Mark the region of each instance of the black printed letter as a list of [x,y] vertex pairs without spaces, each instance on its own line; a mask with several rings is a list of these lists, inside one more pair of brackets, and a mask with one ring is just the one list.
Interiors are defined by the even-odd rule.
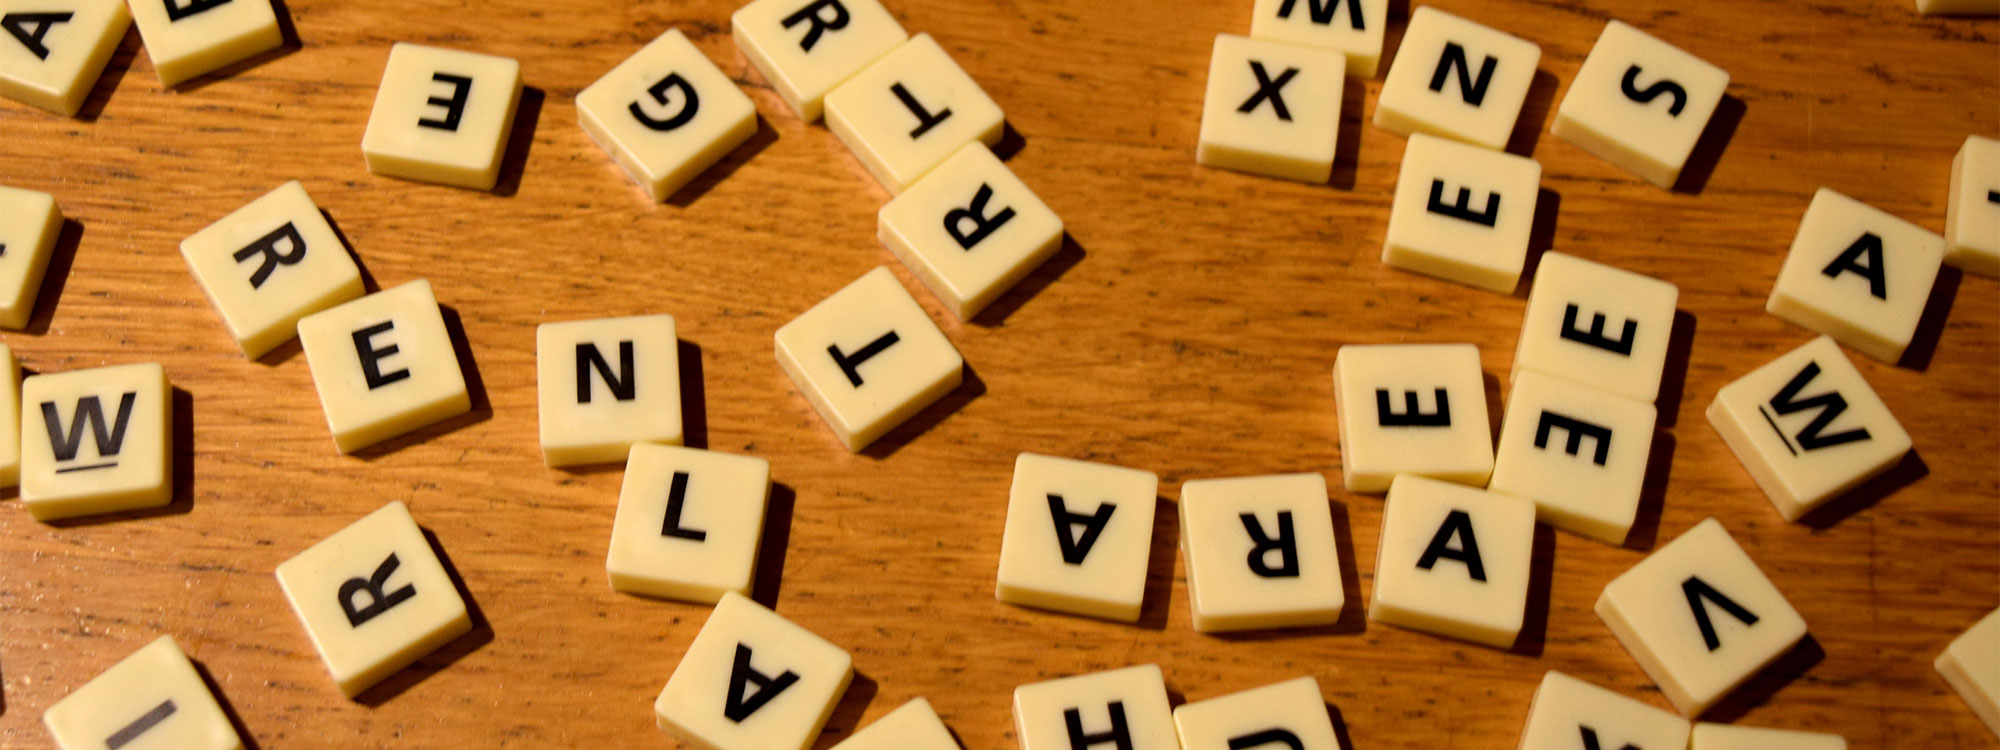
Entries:
[[1441,387],[1434,390],[1436,406],[1432,413],[1425,414],[1420,411],[1418,391],[1408,391],[1404,392],[1405,410],[1401,415],[1393,411],[1389,393],[1386,389],[1376,389],[1375,394],[1379,425],[1385,427],[1449,427],[1451,422],[1448,392]]
[[[1466,565],[1470,577],[1474,580],[1484,582],[1486,578],[1473,527],[1468,514],[1460,510],[1452,510],[1439,528],[1418,562],[1418,568],[1429,570],[1441,559],[1457,560]],[[1461,547],[1454,549],[1449,545],[1454,537],[1461,538]]]
[[928,111],[905,87],[901,82],[892,84],[891,90],[899,100],[918,120],[918,124],[909,134],[910,138],[915,139],[919,138],[935,126],[943,122],[952,115],[952,110],[947,108],[935,113]]
[[[51,51],[42,41],[52,25],[69,22],[73,17],[73,12],[51,12],[47,13],[10,13],[0,17],[0,25],[39,59],[46,60]],[[34,25],[33,31],[27,30],[26,25]]]
[[[1012,219],[1017,213],[1010,207],[1004,207],[991,217],[984,216],[988,204],[994,192],[989,185],[982,183],[967,208],[954,208],[946,213],[944,220],[944,229],[966,250],[970,250],[990,234]],[[962,228],[968,220],[971,224],[970,232]]]
[[861,387],[864,381],[857,369],[868,360],[899,342],[899,336],[892,330],[850,355],[842,353],[837,345],[828,345],[827,350],[854,387]]
[[[293,265],[303,260],[307,249],[306,244],[292,222],[288,222],[235,253],[233,257],[239,264],[253,257],[262,255],[263,259],[250,278],[252,289],[258,289],[280,265]],[[287,250],[282,252],[278,249],[282,242]]]
[[1485,208],[1476,212],[1470,209],[1471,192],[1469,188],[1459,188],[1456,204],[1447,204],[1442,201],[1445,185],[1441,180],[1433,179],[1427,209],[1431,212],[1490,227],[1496,226],[1501,197],[1498,192],[1490,192]]
[[[1321,25],[1327,25],[1331,23],[1342,0],[1308,0],[1308,10],[1312,22]],[[1355,30],[1365,29],[1360,3],[1356,0],[1349,0],[1348,4],[1350,25]],[[1298,0],[1284,0],[1278,11],[1278,17],[1288,19]]]
[[418,126],[449,131],[457,131],[469,98],[472,81],[469,77],[458,76],[437,71],[432,77],[433,81],[451,84],[454,88],[454,93],[448,98],[431,97],[427,99],[427,104],[446,108],[446,114],[443,120],[419,119]]
[[[1047,495],[1048,506],[1054,523],[1060,550],[1065,562],[1070,565],[1082,565],[1117,508],[1114,503],[1103,502],[1091,516],[1068,511],[1063,496],[1051,493]],[[1080,538],[1074,533],[1076,524],[1084,527]]]
[[1667,113],[1676,118],[1684,109],[1688,96],[1686,90],[1678,84],[1670,80],[1661,80],[1642,90],[1637,87],[1637,78],[1641,71],[1639,66],[1633,65],[1628,68],[1621,82],[1621,90],[1629,99],[1643,104],[1648,103],[1664,95],[1673,97]]
[[1085,734],[1079,708],[1065,708],[1064,717],[1071,750],[1084,750],[1104,744],[1111,744],[1118,750],[1133,750],[1134,746],[1121,701],[1112,701],[1107,706],[1111,727],[1108,731],[1092,734]]
[[1274,728],[1232,738],[1228,740],[1229,750],[1248,750],[1274,744],[1281,744],[1292,750],[1306,750],[1303,742],[1293,733],[1287,730]]
[[378,349],[374,348],[371,340],[374,336],[391,331],[394,326],[393,320],[385,322],[356,331],[351,334],[363,373],[365,381],[371,390],[409,378],[411,373],[406,369],[385,373],[381,372],[380,365],[381,360],[398,353],[400,347],[394,344]]
[[1257,81],[1258,90],[1237,109],[1241,113],[1251,113],[1264,101],[1268,100],[1278,118],[1285,121],[1291,121],[1288,107],[1282,97],[1282,89],[1300,70],[1289,67],[1275,79],[1270,78],[1263,64],[1258,61],[1250,61],[1249,64]]
[[[1584,746],[1584,750],[1601,750],[1599,739],[1594,729],[1590,727],[1579,725],[1581,736]],[[1635,745],[1627,743],[1621,750],[1642,750]]]
[[107,750],[118,750],[137,739],[158,724],[176,713],[177,708],[172,700],[165,700],[140,717],[111,735],[106,741]]
[[1576,326],[1580,311],[1577,305],[1567,303],[1560,335],[1562,339],[1573,341],[1627,356],[1632,353],[1638,323],[1628,318],[1624,323],[1621,337],[1615,340],[1603,334],[1607,320],[1603,313],[1593,313],[1591,325],[1587,331],[1580,329]]
[[[1831,425],[1848,408],[1844,397],[1836,391],[1801,399],[1796,397],[1821,371],[1817,362],[1810,362],[1769,401],[1769,406],[1780,416],[1811,409],[1819,409],[1818,413],[1807,426],[1796,434],[1795,438],[1801,449],[1810,451],[1852,442],[1869,440],[1871,436],[1866,427],[1824,436],[1821,432]],[[1780,431],[1781,440],[1786,436]],[[1778,429],[1773,421],[1771,427]]]
[[[80,398],[67,431],[62,428],[60,415],[54,402],[44,402],[40,404],[54,457],[58,463],[75,459],[81,446],[85,423],[90,425],[99,458],[117,456],[122,448],[122,442],[137,396],[137,392],[128,392],[122,395],[116,418],[111,424],[107,425],[99,397],[94,395]],[[114,464],[86,468],[106,468]]]
[[226,4],[232,0],[185,0],[185,4],[176,0],[162,0],[170,22],[176,22]]
[[[399,559],[392,552],[380,565],[368,579],[357,577],[349,579],[340,586],[338,595],[339,603],[351,626],[358,627],[396,605],[414,597],[417,592],[413,585],[407,585],[393,592],[385,593],[384,587],[388,585],[388,578],[399,568]],[[367,594],[367,604],[357,607],[354,602],[355,594]]]
[[1429,90],[1440,93],[1454,69],[1458,73],[1461,95],[1465,102],[1476,107],[1481,105],[1498,60],[1490,55],[1485,57],[1475,81],[1469,72],[1469,64],[1464,49],[1456,42],[1447,42],[1429,85]]
[[685,528],[680,524],[685,502],[685,497],[689,476],[686,472],[676,471],[672,478],[662,532],[662,536],[700,542],[706,541],[706,531]]
[[[1242,513],[1239,518],[1254,544],[1248,556],[1248,564],[1253,573],[1264,578],[1297,578],[1300,574],[1296,542],[1293,532],[1293,514],[1287,510],[1277,513],[1278,532],[1275,538],[1266,535],[1263,527],[1253,513]],[[1268,556],[1274,552],[1279,555],[1279,565],[1275,567],[1268,565]]]
[[[1856,273],[1869,281],[1871,295],[1886,300],[1886,270],[1883,258],[1883,248],[1881,238],[1873,233],[1865,233],[1822,271],[1826,277],[1835,278],[1845,272]],[[1865,254],[1866,264],[1860,262]]]
[[1534,444],[1536,448],[1546,449],[1551,432],[1554,428],[1561,428],[1569,432],[1564,451],[1570,455],[1579,455],[1583,438],[1589,437],[1595,440],[1594,463],[1600,466],[1605,466],[1608,460],[1612,435],[1611,429],[1544,410],[1539,419],[1535,434]]
[[1757,624],[1759,617],[1718,591],[1698,577],[1689,577],[1682,585],[1686,598],[1708,650],[1712,652],[1720,648],[1720,641],[1703,600],[1710,601],[1747,626]]
[[[751,665],[752,649],[740,642],[736,647],[724,711],[726,717],[733,722],[741,723],[799,680],[799,675],[787,669],[774,679],[758,672]],[[745,690],[753,684],[757,689],[756,693],[746,696]]]
[[671,103],[668,94],[671,89],[680,89],[682,105],[676,113],[664,120],[656,119],[646,114],[640,102],[632,102],[628,108],[632,116],[645,126],[655,131],[671,131],[691,121],[697,112],[700,104],[699,96],[689,83],[677,73],[671,73],[648,88],[647,92],[658,105],[665,106]]
[[[842,29],[848,25],[850,18],[848,11],[838,0],[816,0],[783,19],[782,26],[789,29],[801,22],[809,22],[809,27],[800,44],[802,51],[810,52],[825,31]],[[820,15],[820,10],[832,10],[832,16],[828,17]]]
[[577,400],[579,404],[587,404],[592,402],[591,374],[593,370],[604,379],[606,386],[619,401],[630,401],[636,399],[636,388],[634,342],[629,339],[619,342],[619,366],[615,373],[594,342],[577,343],[575,350]]

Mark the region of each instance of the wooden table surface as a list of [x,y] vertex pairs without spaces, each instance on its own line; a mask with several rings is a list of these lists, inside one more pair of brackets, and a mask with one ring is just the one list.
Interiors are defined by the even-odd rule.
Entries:
[[[1604,583],[1706,516],[1720,517],[1810,622],[1813,641],[1714,714],[1743,723],[1842,732],[1859,748],[2000,748],[1930,667],[1932,658],[2000,598],[2000,292],[1994,280],[1945,272],[1915,368],[1855,361],[1915,439],[1917,457],[1811,526],[1782,522],[1701,415],[1719,386],[1812,337],[1761,309],[1810,194],[1826,185],[1934,229],[1942,227],[1950,159],[1967,133],[2000,131],[2000,29],[1992,19],[1923,19],[1906,0],[1689,4],[1664,0],[1447,0],[1442,7],[1538,41],[1544,58],[1516,146],[1545,167],[1538,243],[1673,281],[1681,288],[1681,352],[1670,366],[1646,514],[1631,549],[1543,531],[1525,645],[1503,652],[1368,623],[1363,615],[1381,518],[1381,498],[1333,493],[1350,606],[1338,627],[1223,639],[1191,631],[1171,506],[1187,478],[1314,470],[1341,477],[1330,368],[1342,344],[1473,341],[1493,384],[1507,375],[1525,300],[1388,270],[1377,261],[1404,139],[1368,126],[1381,81],[1349,82],[1333,184],[1308,186],[1202,168],[1192,158],[1212,36],[1248,31],[1249,2],[889,1],[905,28],[932,33],[1007,111],[1012,168],[1066,220],[1074,241],[993,311],[967,325],[949,316],[875,240],[875,214],[887,197],[826,129],[794,118],[728,37],[733,1],[289,0],[296,41],[282,52],[177,92],[162,92],[133,32],[79,121],[0,105],[0,182],[54,193],[71,219],[30,330],[3,336],[32,372],[158,360],[176,386],[178,501],[167,512],[47,526],[0,502],[0,747],[47,748],[43,709],[152,638],[171,633],[205,669],[254,747],[661,747],[649,705],[707,614],[704,608],[612,592],[602,568],[621,472],[544,469],[536,437],[533,330],[541,322],[666,312],[681,325],[691,445],[768,457],[777,484],[758,598],[852,652],[859,675],[817,746],[825,748],[912,697],[927,696],[970,750],[1014,747],[1008,702],[1017,684],[1157,661],[1177,700],[1198,700],[1303,674],[1317,675],[1353,748],[1512,748],[1541,675],[1555,668],[1667,706],[1590,608]],[[242,359],[176,253],[179,240],[288,179],[301,179],[381,287],[428,277],[455,318],[475,412],[354,458],[336,455],[296,343],[258,362]],[[271,574],[276,564],[391,499],[407,501],[476,601],[477,630],[355,702],[340,697]],[[1022,450],[1149,468],[1163,478],[1145,616],[1136,627],[1014,609],[992,598],[1011,465]],[[966,355],[969,384],[861,456],[844,451],[773,360],[774,329],[879,264],[891,265]],[[1628,20],[1731,71],[1731,103],[1696,190],[1662,191],[1545,133],[1552,110],[1607,18]],[[520,58],[529,87],[503,188],[491,195],[370,176],[357,145],[392,42],[439,44]],[[759,135],[669,204],[651,205],[576,125],[575,94],[667,28],[679,28],[751,94],[764,120]],[[1399,4],[1388,37],[1392,55],[1408,11]]]

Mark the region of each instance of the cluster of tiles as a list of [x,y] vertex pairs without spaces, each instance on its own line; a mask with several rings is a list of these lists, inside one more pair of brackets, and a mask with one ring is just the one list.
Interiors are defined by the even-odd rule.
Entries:
[[[1492,439],[1478,351],[1471,345],[1348,346],[1333,368],[1346,489],[1387,495],[1368,619],[1504,649],[1523,627],[1536,523],[1623,545],[1639,509],[1679,291],[1672,284],[1564,254],[1546,253],[1532,285],[1498,444]],[[605,569],[615,590],[716,606],[654,704],[659,727],[703,748],[808,748],[854,675],[848,652],[749,599],[772,473],[765,459],[681,447],[678,341],[670,315],[548,323],[536,332],[541,443],[548,466],[626,463]],[[731,17],[735,43],[804,122],[821,119],[893,197],[879,212],[878,238],[959,318],[975,315],[1059,248],[1063,223],[992,151],[1005,129],[1001,110],[928,34],[909,35],[876,0],[755,0]],[[1894,363],[1910,345],[1941,264],[2000,274],[2000,141],[1970,136],[1955,160],[1944,236],[1825,189],[1813,198],[1767,305],[1771,313],[1825,335],[1724,387],[1708,418],[1784,518],[1793,521],[1901,461],[1912,442],[1838,345]],[[288,182],[182,242],[189,268],[246,358],[300,339],[337,449],[347,454],[468,411],[471,401],[440,303],[424,279],[368,295],[357,263],[302,185]],[[1426,6],[1415,11],[1373,117],[1377,127],[1409,136],[1382,258],[1390,265],[1505,293],[1520,284],[1540,183],[1539,163],[1505,153],[1541,54],[1536,44]],[[1387,0],[1256,0],[1250,37],[1216,38],[1198,151],[1201,163],[1311,182],[1329,179],[1346,75],[1374,76],[1382,50]],[[0,347],[0,481],[19,484],[24,506],[41,521],[161,506],[171,501],[172,386],[160,364],[133,364],[19,378],[11,350]],[[1595,611],[1681,714],[1697,717],[1803,639],[1807,624],[1723,527],[1708,519],[1606,585]],[[1324,476],[1311,473],[1187,481],[1178,507],[1194,629],[1207,632],[1300,628],[1335,623],[1347,604]],[[352,697],[470,630],[467,602],[407,507],[394,501],[279,565],[276,578],[341,693]],[[1159,477],[1143,470],[1022,453],[1009,498],[995,598],[1021,606],[1129,623],[1142,610]],[[775,357],[847,448],[857,451],[960,385],[963,358],[888,268],[877,268],[777,330]],[[71,116],[133,22],[167,87],[240,63],[284,42],[270,0],[63,0],[63,11],[1,5],[0,94]],[[1142,666],[1024,686],[1014,693],[1015,730],[1023,749],[1338,747],[1317,683],[1310,676],[1170,709],[1161,669]],[[665,200],[755,134],[753,103],[677,30],[667,31],[578,94],[579,124],[655,201]],[[374,174],[492,190],[522,91],[521,64],[508,58],[399,43],[392,48],[361,147]],[[1609,22],[1558,110],[1553,133],[1662,187],[1673,186],[1729,84],[1726,72],[1620,21]],[[62,747],[241,747],[216,699],[172,637],[161,637],[50,708],[44,720]],[[1522,747],[1839,748],[1838,736],[1703,725],[1552,671],[1531,707]],[[0,187],[0,327],[25,325],[64,218],[48,194]],[[1938,656],[1936,670],[2000,733],[2000,610]],[[931,706],[919,698],[841,743],[842,750],[957,747]],[[1973,0],[1924,0],[1923,12],[2000,12]]]

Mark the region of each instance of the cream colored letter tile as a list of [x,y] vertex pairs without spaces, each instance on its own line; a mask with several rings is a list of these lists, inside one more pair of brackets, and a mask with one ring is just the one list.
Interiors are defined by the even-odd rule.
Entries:
[[359,297],[365,292],[358,268],[327,221],[300,183],[292,180],[182,241],[181,252],[192,272],[246,357],[257,358],[294,337],[299,318]]
[[727,592],[749,594],[770,490],[770,465],[765,459],[673,446],[638,444],[631,447],[612,531],[606,566],[612,588],[629,593],[701,603],[715,603]]
[[1945,233],[1947,249],[1945,263],[1969,272],[2000,277],[2000,140],[1969,135],[1953,162]]
[[1062,244],[1063,222],[983,144],[971,142],[881,209],[878,220],[878,238],[962,320],[968,320],[1052,256]]
[[1115,746],[1132,750],[1180,750],[1163,675],[1158,665],[1149,664],[1019,686],[1014,692],[1013,711],[1015,731],[1021,750],[1073,750],[1077,748],[1096,749]]
[[1504,294],[1514,292],[1524,267],[1539,194],[1540,164],[1534,160],[1418,134],[1411,136],[1404,155],[1386,235],[1382,260],[1387,265]]
[[1847,742],[1843,737],[1833,734],[1763,728],[1741,727],[1710,723],[1699,723],[1693,730],[1690,750],[1846,750]]
[[1348,74],[1370,79],[1375,75],[1383,48],[1389,2],[1385,0],[1254,0],[1251,38],[1329,49],[1342,53],[1346,59],[1345,68]]
[[1894,466],[1912,447],[1911,438],[1832,339],[1822,336],[1721,388],[1707,410],[1708,420],[1785,519],[1794,520]]
[[471,623],[464,600],[405,504],[395,500],[277,566],[276,577],[292,608],[342,693],[350,698],[471,630]]
[[1543,254],[1533,284],[1514,363],[1515,373],[1532,370],[1651,403],[1658,395],[1673,328],[1679,289],[1671,283],[1553,251]]
[[1830,336],[1866,354],[1892,364],[1898,361],[1914,336],[1944,255],[1945,243],[1940,235],[1826,188],[1820,188],[1808,208],[1765,308],[1782,319]]
[[154,362],[39,375],[27,378],[22,386],[20,497],[33,517],[42,521],[164,506],[172,500],[171,391],[163,368]]
[[429,281],[419,279],[300,319],[297,330],[337,449],[344,454],[470,411],[470,401],[456,354]]
[[781,366],[849,450],[856,452],[959,386],[963,377],[963,358],[887,268],[879,266],[780,328],[776,334],[776,355]]
[[908,34],[877,0],[756,0],[737,10],[730,19],[735,43],[802,121],[810,123],[820,118],[824,99],[830,91],[908,39]]
[[361,145],[370,171],[374,174],[486,191],[494,188],[523,87],[520,64],[514,59],[397,42],[392,48]]
[[1806,622],[1721,525],[1711,517],[1659,549],[1607,585],[1596,602],[1595,611],[1674,706],[1685,716],[1695,717],[1789,650],[1806,635]]
[[1136,622],[1142,609],[1159,479],[1153,472],[1027,453],[1017,457],[1000,557],[996,598],[1005,603],[1123,622]]
[[61,750],[239,750],[243,743],[207,685],[171,636],[161,636],[53,705],[44,714],[44,722]]
[[713,750],[803,750],[812,744],[852,679],[851,657],[846,651],[737,593],[724,594],[653,705],[659,727],[693,746]]
[[1306,676],[1253,689],[1183,705],[1173,712],[1183,750],[1255,750],[1289,748],[1295,750],[1342,750],[1316,678]]
[[1334,50],[1226,34],[1217,35],[1210,65],[1196,160],[1203,165],[1312,183],[1328,181],[1334,162],[1346,65],[1345,57]]
[[279,47],[284,42],[272,0],[131,0],[131,13],[162,86],[171,87]]
[[918,33],[825,96],[826,124],[889,193],[898,195],[964,145],[975,140],[991,147],[1002,137],[1004,116],[1000,108],[930,35]]
[[678,348],[674,319],[666,314],[542,324],[537,330],[537,377],[541,442],[546,464],[555,467],[624,461],[634,443],[681,444],[683,437]]
[[65,116],[76,115],[130,26],[131,16],[125,0],[0,0],[0,24],[8,33],[0,37],[0,95]]
[[1690,723],[1677,715],[1551,669],[1547,672],[1534,697],[1518,748],[1525,750],[1686,750],[1690,731]]
[[751,100],[677,29],[670,29],[580,93],[576,101],[581,126],[656,201],[663,201],[752,136],[757,131],[757,115]]
[[2000,736],[2000,610],[1994,610],[1952,642],[1935,660],[1934,667],[1967,705],[1996,736]]
[[1498,150],[1506,146],[1528,94],[1541,53],[1537,44],[1450,14],[1428,5],[1415,9],[1379,97],[1373,121],[1376,126],[1399,134],[1428,133]]
[[1513,381],[1489,490],[1534,500],[1542,522],[1615,545],[1624,544],[1636,517],[1651,451],[1657,414],[1654,405],[1535,373],[1523,372]]
[[1338,620],[1345,601],[1325,478],[1317,472],[1285,475],[1188,481],[1183,485],[1180,506],[1182,538],[1193,624],[1198,633],[1326,625]]
[[4,368],[4,372],[0,372],[0,488],[14,487],[19,485],[21,466],[21,369],[11,347],[0,343],[0,368]]
[[1413,474],[1483,487],[1492,473],[1494,456],[1483,377],[1477,348],[1469,344],[1342,346],[1333,370],[1345,489],[1352,492],[1377,493],[1386,491],[1396,474]]
[[1534,534],[1535,508],[1530,501],[1416,476],[1398,476],[1387,497],[1368,619],[1499,648],[1509,648],[1517,638],[1525,615]]
[[1672,188],[1727,88],[1730,75],[1725,71],[1615,18],[1608,23],[1563,97],[1551,133],[1662,188]]
[[29,322],[54,246],[65,221],[51,194],[0,186],[0,244],[0,328],[19,330]]
[[835,746],[832,750],[960,750],[960,746],[925,698],[916,698],[877,720]]

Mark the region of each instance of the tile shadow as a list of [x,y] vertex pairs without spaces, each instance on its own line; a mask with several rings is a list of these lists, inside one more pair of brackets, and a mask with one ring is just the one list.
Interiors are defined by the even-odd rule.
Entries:
[[1782,657],[1756,674],[1746,683],[1701,714],[1698,719],[1711,722],[1732,723],[1768,701],[1780,689],[1796,680],[1825,659],[1826,654],[1814,636],[1809,634]]
[[964,365],[963,378],[960,386],[904,423],[898,426],[860,451],[861,455],[880,460],[888,458],[907,444],[959,411],[967,404],[984,394],[987,390],[983,381],[969,364]]
[[1528,246],[1520,279],[1513,294],[1519,298],[1526,298],[1530,292],[1543,255],[1554,247],[1558,221],[1562,199],[1560,194],[1548,188],[1539,188],[1531,228]]
[[1534,532],[1528,593],[1521,631],[1510,651],[1517,654],[1538,657],[1542,655],[1545,647],[1551,600],[1553,571],[1555,563],[1555,533],[1551,527],[1537,523]]
[[[750,138],[727,154],[723,158],[667,197],[666,204],[683,209],[687,208],[758,155],[778,141],[778,132],[760,115],[753,115],[756,119],[756,128]],[[650,196],[643,187],[638,190],[650,200]],[[624,174],[622,167],[618,170]]]
[[1654,433],[1633,525],[1623,545],[1627,550],[1650,551],[1656,544],[1666,496],[1670,482],[1672,463],[1677,447],[1677,441],[1672,433],[1662,430]]
[[1685,394],[1686,375],[1689,368],[1693,343],[1699,320],[1690,312],[1677,309],[1674,314],[1660,385],[1655,400],[1658,415],[1657,421],[1660,428],[1676,427]]
[[680,386],[683,445],[690,448],[705,449],[709,447],[703,355],[702,347],[695,343],[679,338],[677,345],[678,377]]
[[29,319],[21,332],[38,336],[48,333],[61,296],[70,275],[84,235],[85,228],[83,224],[73,219],[65,218],[58,230],[58,237],[51,250],[49,259]]
[[1025,140],[1021,133],[1013,127],[1012,122],[1002,121],[1002,134],[999,140],[992,146],[991,151],[1003,162],[1011,159],[1025,148]]
[[202,662],[189,658],[197,673],[235,731],[242,745],[242,750],[261,750],[261,746],[250,732],[248,727],[207,666]]
[[357,703],[372,708],[379,707],[495,640],[494,633],[488,620],[434,532],[424,527],[422,533],[465,604],[472,627],[468,632],[362,692],[352,699]]
[[547,97],[542,89],[524,85],[509,134],[495,186],[491,192],[502,197],[510,197],[517,194],[524,176],[527,161],[538,129],[539,117]]
[[1365,119],[1366,89],[1361,85],[1343,85],[1336,141],[1336,150],[1329,184],[1336,189],[1350,191],[1355,188],[1358,172],[1358,162]]
[[1086,258],[1086,252],[1070,233],[1065,232],[1058,250],[1041,265],[986,308],[975,314],[970,322],[979,326],[993,328],[1002,327],[1012,315]]
[[878,684],[857,668],[847,689],[841,696],[823,730],[812,746],[816,750],[824,750],[851,736],[858,730],[864,713],[878,693]]
[[141,42],[136,27],[130,27],[119,44],[79,109],[74,119],[87,124],[95,123],[101,116],[113,93],[122,83],[141,48]]
[[1888,470],[1799,518],[1796,522],[1814,529],[1827,529],[1837,525],[1848,518],[1873,506],[1889,495],[1927,476],[1930,470],[1919,454],[1912,450]]
[[1175,562],[1181,534],[1178,505],[1165,497],[1156,497],[1153,528],[1151,535],[1140,616],[1136,624],[1141,627],[1153,630],[1164,630],[1171,606],[1172,586],[1175,576]]
[[1674,192],[1698,194],[1703,191],[1747,112],[1747,105],[1739,98],[1725,93],[1698,140],[1673,188]]
[[750,598],[768,608],[776,610],[788,553],[790,536],[796,503],[796,491],[788,485],[772,482],[760,536]]
[[199,90],[215,83],[231,79],[247,71],[290,55],[302,49],[302,44],[285,0],[271,0],[281,38],[280,46],[173,86],[170,90],[185,93]]
[[1938,347],[1957,293],[1963,278],[1963,271],[1951,266],[1941,266],[1911,343],[1897,362],[1898,366],[1921,372],[1927,371]]
[[1518,119],[1506,145],[1505,152],[1532,158],[1553,106],[1558,84],[1557,77],[1545,70],[1537,69],[1531,81],[1529,90]]

